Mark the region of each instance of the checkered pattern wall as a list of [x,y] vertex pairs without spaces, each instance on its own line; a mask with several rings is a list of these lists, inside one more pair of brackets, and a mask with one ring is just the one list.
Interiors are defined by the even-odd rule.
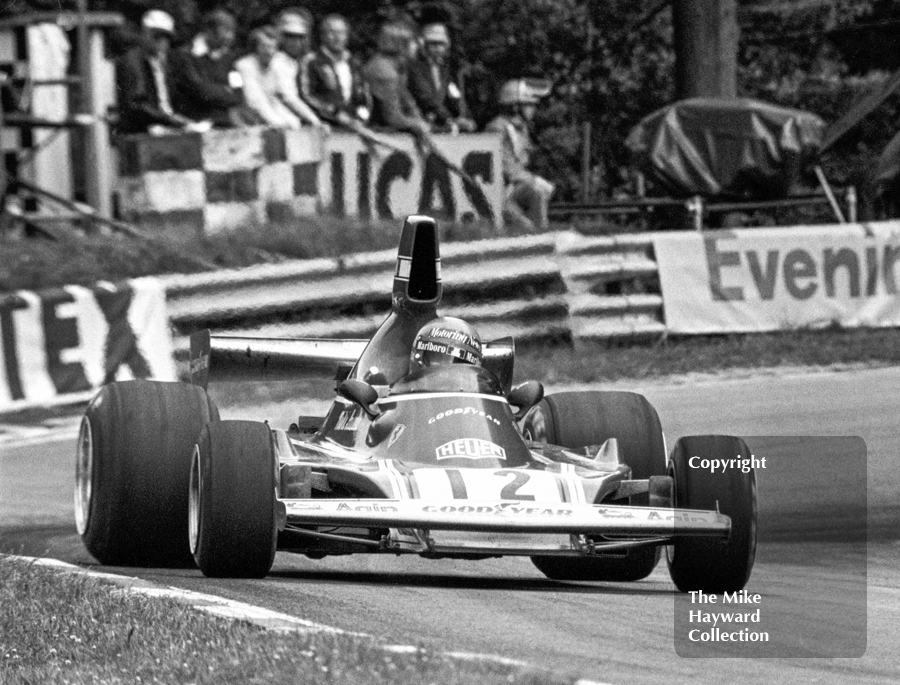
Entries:
[[[259,127],[156,136],[144,135],[127,137],[120,142],[118,200],[121,217],[151,230],[170,230],[214,233],[231,228],[290,219],[318,213],[369,220],[391,220],[411,214],[425,214],[455,222],[481,221],[501,228],[504,195],[500,134],[436,135],[434,141],[446,162],[431,153],[423,155],[409,134],[383,135],[388,144],[371,145],[351,133],[324,134],[315,129],[284,130]],[[463,183],[461,171],[472,183]]]
[[317,208],[317,170],[323,147],[322,135],[315,129],[285,130],[255,127],[209,131],[205,133],[176,133],[159,136],[128,136],[119,144],[119,178],[117,196],[121,218],[151,229],[214,233],[234,227],[265,223],[315,213]]

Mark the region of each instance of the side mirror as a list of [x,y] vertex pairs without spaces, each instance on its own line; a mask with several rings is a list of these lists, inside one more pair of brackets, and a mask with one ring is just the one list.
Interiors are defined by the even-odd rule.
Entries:
[[378,397],[378,393],[375,388],[363,381],[356,379],[347,379],[338,386],[337,391],[340,396],[353,402],[361,407],[371,419],[380,415],[380,411],[376,404]]
[[507,398],[509,403],[518,409],[514,412],[514,416],[517,420],[523,418],[527,412],[543,398],[544,394],[544,389],[541,383],[534,381],[527,381],[512,388]]

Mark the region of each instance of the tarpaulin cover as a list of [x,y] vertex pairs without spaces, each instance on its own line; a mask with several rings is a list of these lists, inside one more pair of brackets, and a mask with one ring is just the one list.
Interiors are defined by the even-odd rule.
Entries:
[[626,142],[642,171],[672,196],[694,195],[768,199],[788,196],[804,165],[815,157],[822,144],[825,123],[818,115],[748,99],[695,98],[678,102],[661,109],[646,117],[631,131]]
[[900,173],[900,133],[898,133],[887,144],[876,162],[875,179],[882,182],[889,182],[896,178]]

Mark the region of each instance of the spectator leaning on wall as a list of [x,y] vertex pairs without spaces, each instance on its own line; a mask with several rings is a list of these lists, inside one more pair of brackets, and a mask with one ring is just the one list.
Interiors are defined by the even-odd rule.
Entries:
[[299,98],[296,85],[297,66],[289,56],[278,50],[277,43],[278,34],[273,27],[267,26],[253,30],[250,35],[251,53],[237,61],[235,66],[242,79],[246,104],[258,114],[269,126],[285,128],[299,128],[302,120],[321,128],[324,124],[310,107]]
[[369,119],[371,111],[367,86],[361,74],[361,65],[347,49],[349,38],[349,24],[342,15],[332,14],[324,18],[319,26],[320,46],[317,50],[306,55],[300,66],[301,97],[324,119],[346,124],[355,120],[365,124]]
[[428,123],[422,116],[408,88],[408,77],[407,66],[413,34],[408,26],[400,22],[388,22],[380,28],[377,46],[377,52],[366,64],[363,69],[363,75],[370,89],[372,100],[372,113],[370,122],[372,126],[413,133],[421,138],[426,137],[430,130]]
[[116,61],[116,83],[119,107],[118,133],[161,132],[167,128],[205,128],[185,116],[176,112],[173,106],[174,85],[169,57],[170,43],[175,29],[173,17],[162,10],[150,10],[143,15],[141,23],[142,29],[139,44]]
[[260,118],[247,116],[243,103],[242,86],[238,72],[234,68],[235,54],[231,51],[234,44],[236,24],[234,17],[224,10],[215,10],[204,17],[203,29],[194,39],[190,45],[172,55],[173,74],[176,88],[175,100],[178,110],[193,119],[211,121],[215,127],[224,127],[245,124],[261,123]]
[[539,79],[518,79],[508,81],[501,87],[499,98],[501,114],[488,124],[487,130],[501,132],[503,141],[502,158],[504,179],[507,191],[504,213],[508,222],[519,226],[529,232],[548,226],[548,204],[555,187],[552,183],[528,170],[533,146],[529,131],[538,102],[550,92],[549,82]]
[[[305,57],[310,54],[313,19],[312,13],[304,7],[291,7],[283,10],[277,15],[276,27],[278,34],[279,49],[294,61],[298,69]],[[297,80],[297,88],[300,89],[299,70]]]
[[442,23],[426,24],[422,32],[422,48],[418,56],[410,62],[409,73],[409,88],[424,117],[439,131],[462,132],[471,132],[475,130],[475,123],[468,117],[462,93],[452,78],[449,61],[450,49],[450,36],[446,25]]

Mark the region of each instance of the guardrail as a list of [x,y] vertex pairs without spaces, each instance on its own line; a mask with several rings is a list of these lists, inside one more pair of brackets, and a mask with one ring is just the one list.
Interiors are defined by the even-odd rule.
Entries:
[[[553,203],[549,209],[549,217],[555,221],[570,221],[585,224],[604,216],[636,216],[645,222],[656,209],[683,209],[686,221],[683,229],[689,225],[696,230],[707,229],[706,220],[710,215],[720,215],[728,213],[749,213],[756,212],[773,213],[780,210],[819,207],[828,207],[840,223],[855,223],[857,219],[858,202],[856,188],[852,186],[832,189],[824,185],[828,190],[818,193],[812,193],[771,200],[747,201],[708,201],[699,195],[686,198],[656,197],[637,197],[625,199],[575,203]],[[843,208],[838,204],[838,199],[842,200]]]
[[[510,335],[523,343],[560,339],[575,341],[656,336],[666,333],[651,236],[638,234],[610,237],[586,237],[573,232],[442,245],[444,294],[441,311],[469,319],[487,340]],[[170,318],[176,333],[176,348],[183,356],[189,332],[206,327],[219,334],[289,337],[366,337],[372,334],[390,310],[390,294],[397,253],[390,250],[329,259],[306,260],[198,275],[163,277]]]

